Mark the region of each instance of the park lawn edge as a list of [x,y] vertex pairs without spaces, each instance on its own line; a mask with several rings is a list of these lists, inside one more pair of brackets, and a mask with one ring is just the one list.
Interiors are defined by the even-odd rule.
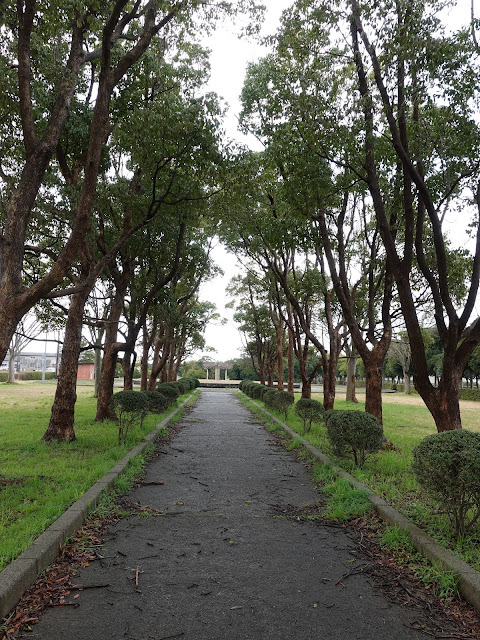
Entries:
[[364,492],[378,515],[388,525],[396,527],[407,534],[410,542],[417,551],[435,566],[452,573],[457,583],[458,590],[462,597],[480,612],[480,573],[448,549],[439,543],[375,493],[367,486],[355,478],[335,462],[331,460],[304,438],[267,409],[256,401],[242,393],[240,397],[246,406],[252,405],[260,410],[283,429],[288,436],[299,440],[304,448],[321,464],[327,464],[335,468],[338,476],[345,479],[355,488]]
[[0,572],[0,619],[4,619],[17,603],[27,589],[31,587],[38,575],[52,563],[58,555],[61,547],[83,524],[102,496],[111,489],[114,483],[130,465],[132,460],[141,454],[154,443],[161,431],[182,412],[192,402],[197,398],[199,391],[195,390],[182,402],[177,406],[162,420],[135,446],[102,477],[90,487],[82,497],[75,502],[58,518],[38,536],[30,546]]

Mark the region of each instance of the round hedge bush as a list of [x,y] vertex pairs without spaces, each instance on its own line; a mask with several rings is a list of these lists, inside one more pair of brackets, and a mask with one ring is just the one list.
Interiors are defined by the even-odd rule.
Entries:
[[356,465],[362,467],[365,462],[368,453],[373,453],[379,451],[383,444],[383,431],[381,426],[377,419],[370,414],[358,411],[334,411],[328,418],[326,423],[328,438],[334,450],[338,455],[343,456],[351,450]]
[[253,390],[257,385],[258,384],[251,382],[253,381],[246,381],[242,387],[242,391],[247,395],[251,397]]
[[310,431],[312,423],[319,423],[324,422],[325,411],[323,406],[319,401],[306,398],[300,398],[295,405],[295,412],[301,419],[303,423],[304,432]]
[[270,408],[275,409],[275,397],[278,392],[277,390],[273,389],[269,389],[264,393],[263,398],[263,400],[266,406]]
[[294,395],[287,391],[277,391],[277,395],[274,399],[274,403],[275,409],[283,413],[286,420],[288,415],[288,410],[291,405],[294,404]]
[[148,412],[158,414],[163,412],[170,405],[168,398],[163,394],[158,391],[145,391],[143,393],[147,399],[148,403]]
[[141,423],[143,419],[148,411],[148,400],[144,393],[130,390],[128,391],[122,391],[117,393],[112,396],[111,405],[118,417],[119,443],[125,443],[127,438],[128,433],[131,427],[137,422]]
[[190,384],[187,380],[183,379],[181,379],[171,383],[177,386],[180,390],[181,394],[188,392],[191,389]]
[[438,433],[428,436],[414,449],[412,468],[421,486],[428,494],[441,503],[442,509],[446,511],[453,526],[455,539],[459,537],[474,526],[480,518],[480,434],[464,430],[457,430]]
[[264,395],[268,389],[269,388],[264,385],[258,384],[254,384],[251,390],[251,394],[250,394],[253,399],[262,399]]
[[170,383],[161,383],[157,385],[157,390],[168,398],[171,405],[181,394],[180,389],[176,386]]

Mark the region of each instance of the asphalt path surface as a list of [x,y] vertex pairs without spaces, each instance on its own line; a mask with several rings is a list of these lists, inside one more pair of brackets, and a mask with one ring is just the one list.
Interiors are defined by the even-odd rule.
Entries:
[[249,640],[372,639],[406,640],[426,637],[408,627],[414,614],[398,605],[390,605],[369,583],[366,575],[353,575],[341,582],[357,560],[352,551],[353,542],[340,527],[322,526],[314,522],[297,522],[278,515],[278,505],[292,505],[300,508],[323,501],[310,480],[307,468],[272,440],[271,436],[230,391],[202,391],[192,410],[183,419],[185,427],[148,467],[145,481],[166,483],[138,486],[128,498],[150,509],[119,521],[111,529],[101,554],[104,558],[82,569],[76,583],[88,586],[109,585],[87,589],[69,597],[76,605],[47,610],[27,638],[47,640],[81,639],[184,640]]

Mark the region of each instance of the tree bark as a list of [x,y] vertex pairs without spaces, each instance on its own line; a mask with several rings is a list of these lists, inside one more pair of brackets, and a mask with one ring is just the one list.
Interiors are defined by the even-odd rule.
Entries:
[[287,353],[288,357],[288,384],[287,389],[289,393],[294,393],[294,336],[292,328],[293,324],[292,312],[290,303],[287,303],[287,307],[288,321],[287,325],[288,327],[288,349]]
[[114,278],[116,287],[106,325],[104,349],[101,371],[98,388],[97,405],[95,421],[102,421],[106,419],[116,420],[116,417],[109,407],[113,393],[114,387],[115,371],[119,352],[122,346],[117,340],[119,322],[128,285],[132,272],[129,267],[126,267],[123,274],[119,275],[115,273]]
[[56,440],[70,442],[75,440],[74,421],[75,404],[77,396],[76,392],[78,361],[80,353],[83,322],[84,307],[90,291],[86,286],[83,291],[72,296],[67,319],[59,375],[49,425],[42,439],[46,441]]
[[277,387],[279,391],[284,391],[284,367],[283,363],[284,345],[284,323],[280,317],[278,321],[278,326],[276,327],[277,341]]
[[311,387],[312,381],[309,377],[305,376],[306,377],[302,377],[302,382],[301,397],[304,398],[310,399],[311,397]]
[[385,354],[372,352],[368,364],[364,361],[366,372],[366,394],[365,411],[375,417],[382,425],[382,391],[383,369],[383,365]]
[[133,378],[136,358],[134,353],[132,361],[132,354],[126,351],[122,360],[122,366],[124,377],[124,391],[128,391],[133,390]]
[[345,343],[345,351],[347,358],[347,380],[346,401],[355,403],[359,403],[356,395],[355,385],[356,381],[356,367],[358,358],[354,343],[352,342],[351,344]]
[[10,354],[8,368],[8,377],[7,382],[12,385],[15,381],[15,369],[14,371],[15,357],[16,355],[12,349],[10,352]]
[[102,364],[102,344],[104,332],[103,328],[99,329],[97,338],[95,342],[94,374],[94,397],[98,399],[100,381]]
[[141,369],[141,391],[146,391],[148,388],[148,358],[151,346],[151,340],[148,334],[147,324],[145,320],[143,325],[142,336],[142,346]]
[[409,371],[405,370],[403,371],[404,377],[404,393],[407,394],[411,394],[411,384]]

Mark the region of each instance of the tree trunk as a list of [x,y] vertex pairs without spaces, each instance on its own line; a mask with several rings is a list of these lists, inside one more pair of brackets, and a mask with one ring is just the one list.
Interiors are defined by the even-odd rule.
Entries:
[[372,352],[371,355],[376,357],[370,358],[371,362],[365,362],[366,376],[366,394],[365,411],[376,417],[382,425],[382,391],[383,369],[383,358]]
[[347,381],[346,400],[354,403],[358,403],[355,386],[356,380],[356,366],[358,358],[356,355],[349,355],[347,361]]
[[293,320],[292,316],[291,305],[287,303],[288,319],[288,384],[287,388],[289,393],[294,393],[294,336],[293,331],[291,328],[293,325]]
[[[146,391],[148,388],[148,356],[150,349],[151,343],[149,339],[147,327],[146,322],[144,322],[143,329],[142,338],[143,336],[142,345],[141,370],[141,383],[140,387],[141,391]],[[155,383],[156,385],[156,378]]]
[[104,329],[100,329],[99,334],[96,340],[95,345],[94,371],[94,397],[98,399],[100,381],[102,364],[102,342],[104,333]]
[[167,381],[171,382],[172,381],[176,381],[175,366],[175,339],[172,339],[170,347],[168,364],[167,377]]
[[434,419],[436,426],[438,432],[453,430],[457,430],[462,428],[460,412],[459,397],[459,392],[461,376],[461,372],[452,371],[449,375],[444,375],[440,380],[437,388],[432,388],[431,393],[423,394],[422,397],[431,413]]
[[284,341],[284,323],[280,318],[278,321],[278,326],[276,327],[277,345],[277,385],[278,391],[284,391],[284,367],[283,363]]
[[124,377],[124,391],[128,391],[133,390],[133,379],[134,365],[132,365],[131,356],[131,352],[125,352],[124,356],[122,360],[122,366]]
[[120,318],[127,285],[127,278],[120,280],[117,284],[115,295],[113,299],[105,330],[105,338],[104,351],[101,372],[98,389],[97,406],[95,421],[102,421],[106,419],[116,420],[116,417],[109,407],[113,393],[114,387],[115,371],[117,363],[117,357],[121,346],[117,341],[118,324]]
[[[153,391],[156,389],[157,379],[160,373],[164,367],[167,359],[167,349],[165,348],[165,344],[158,335],[155,341],[154,353],[151,372],[149,377],[147,386],[148,390]],[[160,350],[162,347],[162,343],[164,347],[163,353],[160,359]]]
[[341,346],[341,341],[338,328],[329,327],[330,347],[330,352],[327,359],[322,353],[323,369],[323,376],[324,404],[325,410],[333,410],[335,401],[336,381],[336,376]]
[[109,344],[105,343],[104,355],[102,363],[101,376],[99,387],[97,402],[97,409],[95,421],[112,420],[116,420],[116,417],[109,407],[113,393],[114,387],[115,372],[117,363],[117,356],[118,350],[115,343]]
[[352,340],[350,344],[347,340],[345,346],[345,351],[347,358],[347,380],[346,401],[356,403],[358,403],[355,387],[356,379],[356,368],[358,357],[356,349]]
[[273,388],[274,386],[273,367],[268,367],[267,372],[267,386]]
[[311,379],[307,377],[305,378],[302,377],[302,384],[301,397],[304,398],[310,399],[311,397]]
[[404,393],[407,394],[411,394],[411,386],[410,375],[407,370],[404,370]]
[[[323,386],[323,395],[324,399],[323,404],[325,410],[331,410],[334,408],[335,396],[336,376],[336,372],[333,368],[331,360],[331,355],[327,364],[327,368],[324,367]],[[336,370],[336,363],[335,368]]]
[[50,421],[47,430],[43,436],[43,440],[48,441],[54,440],[70,442],[75,440],[74,423],[74,414],[77,395],[76,392],[78,361],[80,353],[83,322],[83,315],[85,304],[90,290],[87,286],[83,292],[73,294],[68,313],[58,381]]
[[15,381],[15,372],[14,367],[16,354],[14,354],[13,350],[10,350],[10,355],[8,367],[8,378],[7,382],[13,384]]
[[[166,337],[160,328],[156,333],[154,340],[154,350],[151,370],[147,385],[147,389],[152,391],[156,389],[157,379],[160,373],[165,366],[169,350],[166,344]],[[160,355],[160,351],[163,350],[161,358]]]

